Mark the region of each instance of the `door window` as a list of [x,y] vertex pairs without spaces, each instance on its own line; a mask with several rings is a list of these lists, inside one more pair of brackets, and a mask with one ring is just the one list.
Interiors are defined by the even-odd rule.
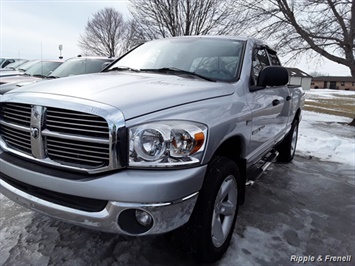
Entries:
[[270,65],[267,54],[265,49],[255,49],[253,55],[253,68],[254,84],[257,84],[257,81],[260,73],[263,68]]

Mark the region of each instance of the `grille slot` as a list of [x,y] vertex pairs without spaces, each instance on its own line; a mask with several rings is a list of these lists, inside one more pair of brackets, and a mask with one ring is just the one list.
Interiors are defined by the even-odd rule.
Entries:
[[53,160],[71,165],[80,165],[88,167],[94,167],[94,168],[106,166],[109,164],[109,144],[90,143],[83,141],[78,141],[74,140],[57,138],[47,136],[47,145],[48,157]]
[[2,107],[3,111],[2,110],[3,114],[2,114],[4,121],[18,125],[29,127],[30,127],[31,115],[31,106],[29,105],[13,103],[8,103]]
[[29,155],[31,155],[31,143],[30,134],[31,133],[18,130],[11,128],[6,125],[1,125],[0,133],[7,144],[10,147],[18,151],[23,152]]
[[90,114],[74,111],[56,108],[48,107],[46,117],[46,128],[52,131],[76,135],[92,137],[108,138],[109,128],[108,130],[107,122],[101,117]]

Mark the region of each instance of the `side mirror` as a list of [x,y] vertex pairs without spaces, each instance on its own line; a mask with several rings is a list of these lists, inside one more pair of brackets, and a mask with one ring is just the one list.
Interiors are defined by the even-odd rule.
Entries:
[[287,69],[281,66],[268,66],[263,69],[260,73],[258,79],[257,85],[260,86],[264,87],[269,86],[280,86],[287,85],[289,81],[289,74],[287,70]]

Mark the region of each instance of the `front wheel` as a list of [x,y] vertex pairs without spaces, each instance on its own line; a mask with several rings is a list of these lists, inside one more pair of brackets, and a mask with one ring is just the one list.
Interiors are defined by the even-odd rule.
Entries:
[[241,184],[239,172],[237,165],[232,161],[223,157],[215,157],[211,162],[208,169],[203,186],[201,190],[193,213],[187,227],[187,242],[191,245],[190,249],[195,258],[200,262],[213,262],[221,258],[228,248],[234,229],[238,211],[238,193],[240,190]]

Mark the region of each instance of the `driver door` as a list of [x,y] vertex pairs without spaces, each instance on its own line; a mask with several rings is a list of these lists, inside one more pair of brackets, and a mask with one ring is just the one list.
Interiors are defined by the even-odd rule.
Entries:
[[[275,87],[268,87],[255,91],[251,92],[251,96],[248,101],[252,111],[252,133],[249,148],[249,156],[248,160],[252,161],[260,159],[260,157],[272,148],[281,136],[283,136],[286,124],[283,120],[288,118],[288,114],[284,114],[285,100],[288,93],[287,86],[279,86]],[[257,85],[257,82],[259,75],[263,68],[271,65],[266,48],[255,48],[253,52],[253,61],[251,73],[251,81],[252,85]]]

